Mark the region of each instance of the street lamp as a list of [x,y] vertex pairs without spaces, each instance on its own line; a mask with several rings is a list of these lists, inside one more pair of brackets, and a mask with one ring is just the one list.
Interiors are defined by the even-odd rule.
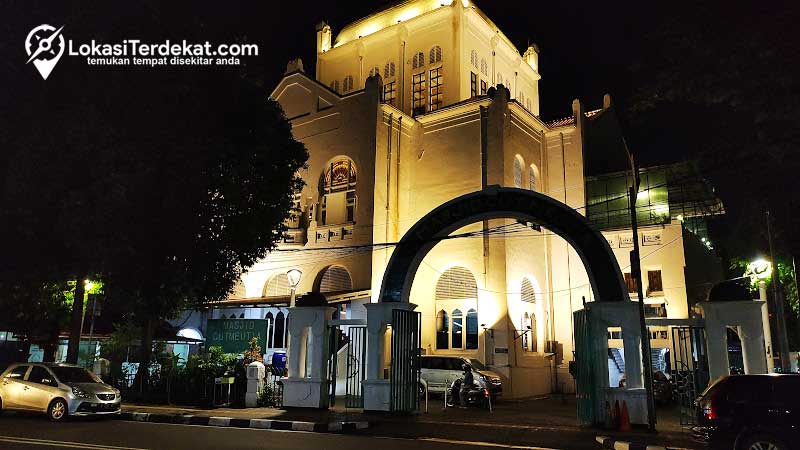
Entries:
[[291,288],[290,297],[290,307],[295,307],[295,298],[296,288],[300,281],[302,273],[299,269],[292,269],[287,272],[287,277]]
[[767,368],[769,373],[774,372],[774,364],[773,349],[771,337],[771,329],[769,321],[769,304],[767,296],[766,280],[770,278],[772,273],[772,263],[762,258],[761,258],[748,264],[745,274],[750,277],[752,282],[758,284],[759,292],[759,299],[765,302],[765,306],[762,310],[762,322],[766,355]]

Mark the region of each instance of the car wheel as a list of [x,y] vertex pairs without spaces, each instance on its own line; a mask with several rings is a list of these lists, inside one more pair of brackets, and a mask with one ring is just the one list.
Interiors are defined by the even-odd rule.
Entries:
[[68,406],[65,400],[60,399],[53,400],[48,408],[48,418],[53,421],[62,421],[67,417],[68,413]]
[[788,450],[788,446],[779,439],[769,434],[758,433],[746,437],[739,448],[743,450]]

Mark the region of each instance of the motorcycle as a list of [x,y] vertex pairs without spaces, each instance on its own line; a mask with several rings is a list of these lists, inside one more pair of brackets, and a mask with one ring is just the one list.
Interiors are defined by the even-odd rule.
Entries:
[[[477,377],[475,382],[471,388],[466,392],[466,405],[469,407],[478,407],[484,409],[491,409],[491,397],[490,392],[486,383],[482,378]],[[460,378],[453,381],[449,388],[448,407],[459,406],[462,404],[461,399],[461,387],[464,379]]]

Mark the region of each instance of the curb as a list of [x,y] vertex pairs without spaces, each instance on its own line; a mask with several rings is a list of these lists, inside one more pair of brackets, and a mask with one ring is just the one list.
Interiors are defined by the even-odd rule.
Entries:
[[598,435],[595,440],[605,449],[614,450],[687,450],[683,448],[673,447],[667,447],[655,445],[650,445],[639,443],[634,443],[626,441],[621,441],[611,437]]
[[349,422],[339,422],[321,423],[263,419],[245,419],[226,417],[183,415],[132,412],[123,412],[115,417],[119,420],[142,422],[226,427],[280,430],[285,431],[328,432],[334,433],[351,432],[368,428],[370,423],[365,421]]

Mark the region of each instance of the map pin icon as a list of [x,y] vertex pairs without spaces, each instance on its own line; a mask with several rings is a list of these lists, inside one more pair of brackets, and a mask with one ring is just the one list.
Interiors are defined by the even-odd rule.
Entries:
[[29,57],[28,63],[32,62],[45,81],[63,55],[65,47],[65,41],[61,32],[63,26],[57,30],[53,27],[49,25],[43,24],[31,30],[26,39],[26,51]]

